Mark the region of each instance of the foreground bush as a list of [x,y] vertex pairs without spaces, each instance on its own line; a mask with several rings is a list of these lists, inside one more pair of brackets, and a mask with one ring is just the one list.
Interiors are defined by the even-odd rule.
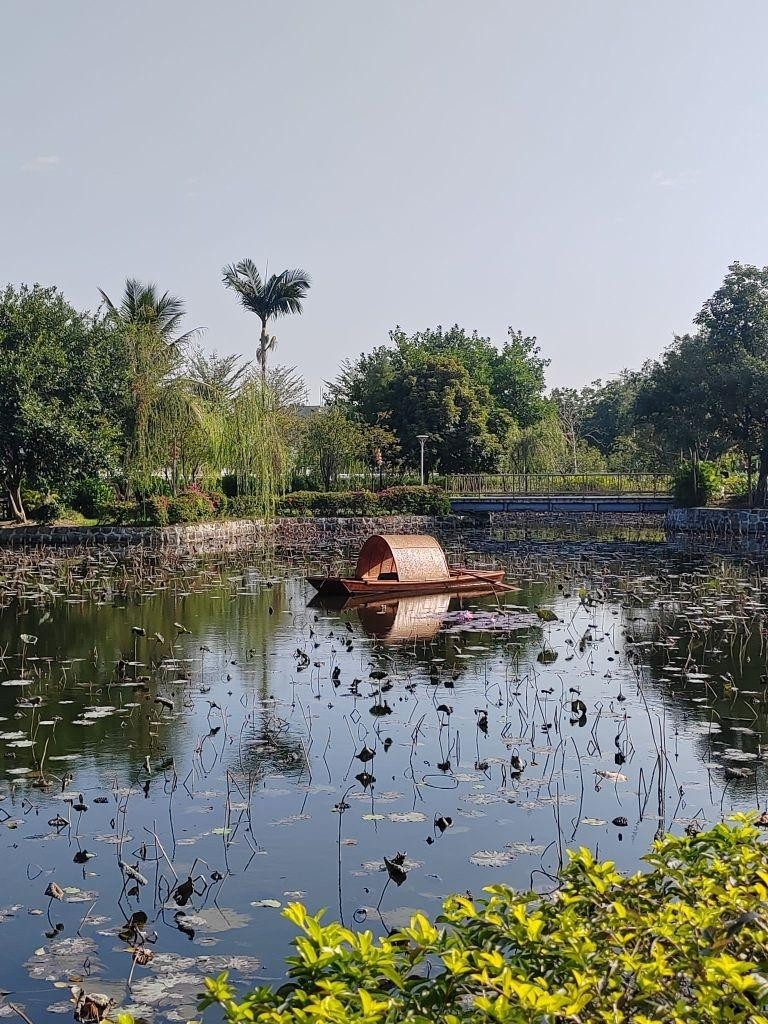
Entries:
[[290,958],[290,981],[277,991],[261,987],[238,1000],[225,974],[208,982],[201,1010],[219,1003],[228,1021],[270,1024],[397,1024],[401,1022],[455,1024],[538,1024],[614,1022],[696,1024],[737,1021],[760,1024],[768,1023],[768,851],[743,817],[733,828],[722,824],[703,834],[660,840],[646,858],[651,871],[624,878],[610,862],[597,863],[585,848],[572,855],[560,888],[551,898],[494,885],[477,903],[463,896],[449,897],[436,924],[417,914],[409,927],[377,941],[370,932],[357,933],[337,924],[324,925],[299,904],[290,904],[284,915],[300,928],[296,956]]

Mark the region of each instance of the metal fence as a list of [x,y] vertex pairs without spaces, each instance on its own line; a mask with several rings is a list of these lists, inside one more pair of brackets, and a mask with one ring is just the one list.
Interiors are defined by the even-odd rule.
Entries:
[[543,496],[576,495],[641,495],[668,496],[672,479],[668,476],[648,473],[590,473],[558,474],[548,473],[544,474],[473,474],[453,475],[445,477],[445,490],[452,495],[520,495]]

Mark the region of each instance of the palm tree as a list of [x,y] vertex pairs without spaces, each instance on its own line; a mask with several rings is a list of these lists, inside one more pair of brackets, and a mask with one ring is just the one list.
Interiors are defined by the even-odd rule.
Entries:
[[200,332],[196,330],[178,333],[186,310],[183,301],[167,292],[160,294],[155,283],[144,284],[135,279],[128,279],[119,305],[114,303],[104,290],[100,289],[108,320],[113,324],[123,350],[126,366],[127,406],[125,413],[126,446],[125,457],[125,477],[147,478],[162,463],[169,418],[177,419],[180,409],[186,413],[186,404],[181,373],[185,347]]
[[117,326],[147,329],[173,346],[183,346],[200,332],[196,329],[177,336],[176,332],[185,314],[184,301],[166,292],[159,296],[157,287],[154,283],[144,284],[135,279],[127,279],[122,299],[119,307],[115,305],[103,289],[99,289],[109,317]]
[[261,332],[257,357],[261,369],[262,381],[266,382],[267,353],[275,347],[276,338],[268,334],[267,328],[270,320],[302,311],[302,302],[311,284],[308,273],[298,268],[284,271],[264,281],[252,259],[244,259],[223,269],[223,284],[237,293],[243,306],[258,316],[261,322]]

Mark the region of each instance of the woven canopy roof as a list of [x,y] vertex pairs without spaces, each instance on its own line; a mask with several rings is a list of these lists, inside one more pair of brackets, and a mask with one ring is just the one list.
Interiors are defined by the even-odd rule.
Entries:
[[359,554],[355,575],[357,579],[376,579],[385,577],[405,582],[421,582],[447,580],[450,576],[445,554],[436,539],[427,535],[374,535],[366,540]]

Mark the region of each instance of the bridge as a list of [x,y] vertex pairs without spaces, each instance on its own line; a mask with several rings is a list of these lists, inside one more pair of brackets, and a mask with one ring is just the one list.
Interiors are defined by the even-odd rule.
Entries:
[[453,511],[458,513],[479,514],[506,512],[644,513],[664,514],[672,505],[669,477],[657,474],[595,473],[550,474],[469,474],[448,476],[445,484]]

